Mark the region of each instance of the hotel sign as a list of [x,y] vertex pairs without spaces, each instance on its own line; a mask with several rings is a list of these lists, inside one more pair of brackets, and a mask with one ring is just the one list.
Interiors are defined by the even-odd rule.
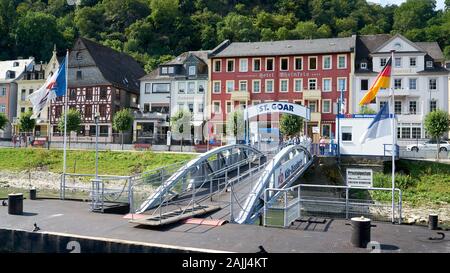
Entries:
[[[279,78],[289,78],[308,77],[320,77],[322,73],[314,72],[281,72],[277,74]],[[255,78],[266,79],[271,79],[276,77],[276,73],[274,72],[266,72],[264,73],[258,73],[238,74],[235,76],[238,78],[250,78],[254,79]]]
[[286,113],[291,114],[305,118],[305,119],[310,121],[311,117],[310,109],[302,105],[285,102],[268,102],[264,103],[258,104],[248,108],[246,114],[246,119],[260,115],[265,114],[275,113],[277,112],[282,113]]
[[347,176],[347,186],[351,187],[360,188],[368,188],[373,187],[373,173],[372,169],[350,169],[350,168],[346,170]]

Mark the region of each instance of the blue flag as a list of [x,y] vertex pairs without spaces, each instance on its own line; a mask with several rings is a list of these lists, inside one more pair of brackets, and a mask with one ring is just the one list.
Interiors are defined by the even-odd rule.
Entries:
[[51,90],[55,92],[56,97],[65,96],[66,94],[67,87],[66,84],[66,69],[65,64],[66,60],[64,59],[62,63],[60,65],[56,76],[55,83],[52,87]]
[[389,105],[386,101],[386,104],[382,107],[369,126],[366,131],[362,136],[360,140],[361,144],[362,144],[367,140],[374,139],[390,135],[391,133],[390,116],[389,109]]

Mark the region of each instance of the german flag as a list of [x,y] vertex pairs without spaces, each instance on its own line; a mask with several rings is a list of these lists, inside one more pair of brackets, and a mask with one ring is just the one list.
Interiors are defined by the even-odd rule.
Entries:
[[380,88],[384,89],[389,88],[390,84],[390,80],[392,63],[392,58],[390,58],[383,69],[379,74],[376,79],[374,83],[369,90],[364,96],[359,103],[360,106],[367,104],[374,100]]

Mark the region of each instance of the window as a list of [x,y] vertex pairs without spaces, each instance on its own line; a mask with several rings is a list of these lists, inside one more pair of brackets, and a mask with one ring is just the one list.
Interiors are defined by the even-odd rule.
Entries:
[[436,90],[437,88],[437,80],[435,79],[429,79],[429,89],[432,90]]
[[227,72],[234,72],[234,60],[230,59],[231,60],[227,60]]
[[332,67],[332,63],[331,63],[332,61],[331,56],[323,56],[323,65],[322,65],[324,70],[331,69]]
[[409,104],[409,114],[416,114],[417,112],[417,102],[415,101],[410,101]]
[[379,110],[380,110],[385,106],[387,102],[385,101],[380,101],[380,105]]
[[253,71],[261,71],[261,59],[253,59]]
[[415,67],[416,65],[416,58],[414,57],[410,57],[409,59],[410,63],[410,67]]
[[213,84],[213,93],[220,93],[221,91],[221,81],[214,81]]
[[395,101],[394,106],[394,110],[395,114],[401,114],[402,112],[402,102],[400,101]]
[[0,112],[2,113],[6,113],[6,108],[5,104],[0,104]]
[[25,113],[25,107],[21,107],[21,113]]
[[204,111],[204,104],[203,103],[199,103],[198,106],[198,111],[199,113],[203,113]]
[[82,60],[82,56],[81,52],[77,52],[76,55],[76,60]]
[[360,68],[363,69],[367,69],[367,63],[366,62],[362,62],[360,65]]
[[99,126],[99,136],[105,137],[109,136],[109,126],[108,126],[103,125]]
[[234,91],[234,80],[227,80],[226,83],[226,92],[229,93],[233,91]]
[[194,111],[194,104],[192,103],[188,103],[188,108],[189,112],[193,113]]
[[288,92],[288,79],[280,79],[280,92]]
[[272,58],[267,58],[266,61],[266,71],[273,71],[274,69],[274,59]]
[[308,89],[311,90],[316,90],[317,88],[317,79],[308,79]]
[[260,87],[261,83],[260,80],[253,80],[252,92],[255,93],[260,93]]
[[289,68],[289,59],[287,58],[281,58],[280,61],[280,70],[283,71],[287,71]]
[[214,113],[220,113],[221,111],[220,102],[216,101],[213,102],[213,107]]
[[411,138],[416,139],[420,139],[421,137],[421,127],[412,127],[411,130]]
[[106,108],[107,110],[106,106],[107,107],[105,104],[101,104],[100,103],[99,108],[100,117],[106,117]]
[[341,130],[342,132],[342,136],[341,134],[342,141],[347,141],[351,142],[352,140],[352,127],[350,126],[342,126]]
[[245,80],[243,81],[239,81],[239,90],[242,91],[247,91],[247,81]]
[[91,125],[90,127],[89,125],[89,136],[95,136],[96,134],[96,127],[95,125]]
[[330,92],[331,90],[331,80],[332,82],[331,78],[324,78],[323,81],[322,86],[323,84],[323,91],[326,92]]
[[395,60],[395,66],[396,68],[400,68],[401,66],[401,60],[403,60],[399,57],[396,57]]
[[402,79],[394,79],[394,89],[402,89]]
[[190,66],[189,67],[189,72],[188,70],[189,76],[195,76],[196,74],[196,66],[192,66],[194,65]]
[[301,92],[303,88],[303,86],[302,79],[294,79],[294,92]]
[[416,90],[417,88],[417,79],[414,78],[410,78],[409,81],[409,89],[412,90]]
[[431,100],[430,103],[430,112],[436,111],[437,107],[437,101],[435,100]]
[[145,94],[150,94],[151,92],[151,83],[145,83]]
[[161,67],[161,74],[167,74],[168,72],[168,68],[166,67]]
[[317,112],[317,106],[316,108],[317,104],[316,101],[309,101],[308,103],[308,107],[309,107],[311,112]]
[[330,137],[331,127],[331,125],[329,124],[326,124],[322,125],[322,136],[326,137]]
[[92,105],[85,105],[84,108],[84,117],[87,119],[92,119]]
[[380,58],[380,66],[383,67],[386,65],[387,61],[387,59],[385,58]]
[[171,84],[169,83],[153,83],[152,86],[152,93],[170,93],[170,88]]
[[338,69],[345,69],[347,67],[346,62],[346,57],[348,56],[344,55],[339,55],[338,58]]
[[77,80],[81,80],[82,78],[82,70],[81,72],[80,70],[76,72],[76,78]]
[[177,83],[178,93],[185,93],[186,91],[186,82],[179,82]]
[[203,92],[204,94],[205,86],[205,82],[199,82],[198,85],[198,93],[202,94]]
[[26,99],[26,91],[27,90],[23,89],[21,91],[21,101],[25,101]]
[[405,127],[401,128],[401,138],[406,139],[410,138],[411,132],[411,128],[409,127]]
[[429,68],[433,68],[433,61],[426,61],[426,67]]
[[226,113],[228,113],[232,112],[232,102],[231,101],[227,101],[226,104]]
[[144,111],[143,109],[144,113],[146,113],[150,111],[150,104],[148,103],[144,103]]
[[214,72],[221,72],[221,60],[214,60]]
[[178,103],[178,109],[180,110],[184,109],[184,103]]
[[190,94],[194,94],[195,92],[195,88],[196,90],[195,86],[195,82],[188,82],[187,92]]
[[273,85],[274,81],[272,80],[265,80],[265,92],[268,93],[273,93]]
[[101,87],[100,90],[100,94],[99,98],[104,100],[107,99],[107,88],[105,87]]
[[367,91],[368,89],[368,79],[361,79],[361,91]]
[[317,68],[317,57],[308,57],[309,66],[308,69],[311,70],[316,70]]
[[59,106],[55,106],[55,116],[56,118],[60,118],[62,114],[62,107],[60,104]]
[[303,58],[301,57],[296,57],[295,60],[295,65],[294,69],[297,70],[302,70],[303,68]]
[[29,89],[29,95],[31,95],[34,91],[34,89]]
[[173,74],[174,72],[174,66],[173,68],[172,66],[168,68],[168,72],[169,74]]
[[346,82],[347,84],[346,78],[338,78],[338,91],[346,91],[347,86]]
[[115,96],[116,100],[119,100],[119,102],[121,98],[120,93],[120,89],[115,89]]
[[325,113],[331,113],[331,100],[323,100],[322,103],[322,112]]
[[240,60],[239,65],[239,72],[247,72],[248,70],[248,59],[240,59],[239,62]]
[[1,90],[0,95],[1,96],[6,96],[6,89],[4,86]]
[[77,94],[76,90],[74,89],[70,89],[69,98],[69,100],[73,101],[76,100]]
[[91,101],[93,96],[93,92],[92,88],[87,88],[86,90],[85,99]]

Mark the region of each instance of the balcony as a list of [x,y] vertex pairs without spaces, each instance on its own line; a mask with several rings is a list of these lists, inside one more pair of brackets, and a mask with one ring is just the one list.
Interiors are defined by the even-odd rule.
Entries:
[[311,118],[310,122],[320,122],[321,120],[321,113],[319,112],[311,112]]
[[321,90],[303,90],[303,99],[306,100],[320,100],[321,98]]
[[250,99],[250,92],[248,91],[233,91],[231,94],[231,100],[236,101],[249,101]]
[[[420,96],[420,91],[416,90],[406,89],[394,89],[394,95],[395,97],[399,97],[418,96],[416,97]],[[381,97],[385,98],[390,96],[390,90],[388,89],[383,89],[378,92],[377,97]],[[365,92],[367,92],[366,90]]]
[[411,112],[405,111],[406,112],[396,113],[396,115],[399,123],[422,123],[423,119],[423,115],[422,112],[418,111],[409,111]]

